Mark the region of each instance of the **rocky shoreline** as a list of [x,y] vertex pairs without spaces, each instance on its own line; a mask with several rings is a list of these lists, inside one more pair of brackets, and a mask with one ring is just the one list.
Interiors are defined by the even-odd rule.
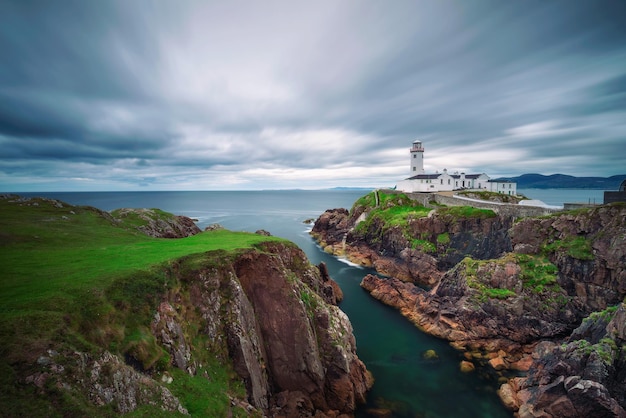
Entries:
[[[397,309],[420,329],[451,342],[453,346],[468,353],[468,359],[480,358],[496,370],[523,372],[525,376],[508,380],[499,391],[504,403],[520,417],[558,416],[625,416],[626,405],[620,390],[626,383],[623,353],[625,335],[621,323],[626,285],[626,205],[611,205],[575,212],[565,212],[546,217],[516,219],[487,212],[452,210],[440,207],[418,208],[405,196],[390,192],[387,197],[358,200],[351,210],[337,209],[325,211],[315,223],[311,233],[327,252],[347,257],[350,261],[373,267],[387,277],[367,275],[361,284],[372,296]],[[407,214],[404,221],[392,216],[399,211]]]

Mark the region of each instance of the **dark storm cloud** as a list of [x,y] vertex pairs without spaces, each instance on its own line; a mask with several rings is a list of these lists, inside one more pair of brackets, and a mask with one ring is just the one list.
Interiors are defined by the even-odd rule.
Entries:
[[0,1],[0,147],[0,184],[35,184],[44,177],[93,179],[115,188],[130,184],[152,187],[208,188],[223,184],[235,187],[280,187],[284,180],[306,175],[321,186],[332,185],[331,171],[340,184],[354,184],[379,175],[377,184],[391,184],[405,175],[406,149],[414,138],[425,140],[427,166],[438,169],[445,167],[512,175],[533,171],[588,175],[611,175],[622,171],[626,124],[626,3],[618,1],[435,1],[298,3],[273,1],[263,3],[194,1],[28,1]]

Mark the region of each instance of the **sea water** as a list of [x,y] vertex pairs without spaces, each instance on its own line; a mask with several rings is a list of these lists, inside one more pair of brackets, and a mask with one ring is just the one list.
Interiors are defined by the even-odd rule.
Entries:
[[[368,396],[368,403],[357,411],[357,417],[368,417],[368,408],[391,408],[395,417],[482,417],[512,417],[511,413],[504,408],[497,397],[497,377],[484,367],[470,373],[461,373],[458,366],[463,356],[446,342],[421,332],[393,309],[382,304],[370,296],[359,285],[362,278],[373,271],[353,265],[323,252],[309,236],[310,226],[303,221],[316,218],[327,209],[349,207],[368,190],[326,190],[322,191],[286,190],[281,191],[141,192],[87,192],[23,193],[29,196],[46,196],[77,205],[89,205],[105,210],[127,207],[159,208],[166,211],[195,218],[202,229],[212,223],[218,223],[231,230],[252,232],[263,229],[292,241],[303,249],[312,263],[326,262],[330,275],[340,284],[345,298],[340,307],[351,319],[357,343],[357,353],[375,377],[375,384]],[[586,199],[587,193],[557,191],[533,193],[533,188],[522,191],[527,197],[542,200],[549,204],[560,205],[571,199]],[[423,355],[426,350],[436,350],[438,360],[426,360]]]

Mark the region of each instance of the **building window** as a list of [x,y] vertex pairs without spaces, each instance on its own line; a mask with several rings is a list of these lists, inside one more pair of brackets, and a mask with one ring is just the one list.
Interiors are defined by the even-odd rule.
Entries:
[[443,185],[443,179],[440,179],[440,184]]
[[416,171],[416,167],[413,167],[413,171]]
[[448,185],[450,185],[450,179],[448,179]]
[[413,158],[416,158],[416,154],[413,154]]

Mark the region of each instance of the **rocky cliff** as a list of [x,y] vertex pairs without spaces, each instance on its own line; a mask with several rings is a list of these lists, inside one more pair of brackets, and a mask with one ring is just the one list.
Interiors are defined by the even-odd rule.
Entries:
[[[265,243],[257,250],[243,253],[225,260],[213,257],[208,264],[191,271],[186,270],[187,260],[172,269],[182,284],[181,291],[168,293],[162,302],[154,322],[153,331],[168,350],[177,367],[193,372],[198,366],[188,348],[184,333],[170,332],[193,319],[194,326],[200,326],[199,332],[208,337],[214,351],[220,352],[232,359],[235,371],[244,380],[251,405],[273,416],[311,416],[317,412],[318,416],[335,416],[341,413],[351,413],[364,396],[371,384],[370,377],[365,367],[356,355],[356,348],[351,326],[347,317],[336,305],[337,298],[332,280],[310,265],[301,250],[294,246],[280,243]],[[187,309],[200,317],[185,318]],[[170,326],[168,321],[179,325]]]
[[590,315],[561,345],[545,342],[536,350],[536,359],[526,376],[512,379],[501,387],[500,392],[501,396],[508,406],[517,411],[520,418],[529,418],[550,416],[559,417],[626,417],[626,397],[624,391],[626,383],[626,361],[624,354],[626,311],[624,304]]
[[[174,259],[145,271],[136,271],[103,281],[97,288],[84,288],[65,308],[52,301],[40,305],[41,311],[1,312],[2,352],[2,394],[0,398],[4,416],[109,416],[131,412],[148,415],[165,411],[202,416],[332,417],[351,415],[372,384],[371,376],[357,356],[350,319],[336,306],[342,296],[339,287],[329,276],[324,265],[312,266],[302,251],[289,242],[258,235],[252,248],[195,253]],[[47,200],[16,200],[36,213],[46,209],[47,227],[58,218],[58,225],[66,227],[69,217],[49,217],[59,206],[78,219],[108,223],[116,227],[144,229],[131,219],[138,211],[104,213],[93,208],[76,207]],[[169,221],[147,220],[149,236],[159,231],[166,236],[186,236],[192,230],[185,219],[168,217]],[[229,239],[241,239],[240,235],[227,235],[229,231],[205,232]],[[162,218],[161,213],[138,212],[142,216]],[[69,233],[85,231],[76,222]],[[45,235],[41,232],[32,239],[41,241]],[[12,240],[13,233],[5,230],[5,236]]]
[[[510,219],[457,209],[431,207],[430,211],[417,208],[401,196],[360,199],[351,210],[331,210],[320,216],[312,232],[327,251],[343,255],[373,266],[390,278],[368,275],[361,285],[376,298],[394,307],[424,331],[448,340],[455,346],[468,352],[468,358],[480,358],[497,370],[513,369],[530,372],[529,379],[504,387],[501,394],[521,392],[520,397],[508,396],[507,404],[527,416],[550,416],[528,411],[544,411],[539,393],[550,392],[550,382],[574,376],[581,376],[580,369],[557,366],[562,360],[552,360],[541,366],[548,352],[546,344],[559,344],[567,341],[584,318],[594,312],[620,303],[626,294],[626,205],[614,205],[538,218]],[[598,396],[606,405],[607,416],[620,416],[624,404],[608,387],[619,387],[622,378],[620,362],[623,341],[619,338],[613,339],[617,358],[606,362],[612,364],[602,379],[587,379],[605,387],[607,396]],[[585,396],[590,397],[599,387],[571,380],[569,388],[582,385],[589,388]],[[576,416],[577,403],[569,409],[561,409],[556,416]],[[576,346],[553,355],[568,359]],[[389,215],[390,210],[403,213],[404,222]],[[550,406],[559,397],[544,398]],[[537,370],[548,370],[543,375]]]
[[[115,352],[96,349],[86,352],[53,347],[41,352],[22,380],[23,384],[34,386],[43,397],[50,390],[72,393],[96,405],[106,406],[122,414],[146,404],[157,405],[164,409],[186,413],[185,405],[169,391],[167,383],[175,368],[198,378],[206,378],[205,363],[213,361],[231,363],[236,374],[243,380],[247,395],[242,405],[251,413],[277,417],[335,416],[352,413],[371,385],[371,377],[358,357],[349,318],[337,307],[331,279],[321,275],[318,268],[310,266],[302,251],[289,244],[267,243],[259,248],[233,256],[218,253],[184,259],[172,264],[166,274],[170,277],[166,291],[158,297],[150,327],[139,327],[138,340]],[[90,325],[92,335],[123,326],[110,317]],[[116,335],[101,336],[100,344],[107,346],[116,345]],[[133,309],[146,310],[150,306],[138,306]]]
[[373,267],[382,274],[421,285],[431,286],[437,283],[443,273],[467,256],[482,259],[494,258],[512,249],[507,230],[512,224],[512,219],[498,216],[492,211],[476,209],[462,212],[468,208],[425,208],[402,194],[378,192],[378,206],[372,194],[368,195],[356,202],[351,210],[341,209],[326,210],[315,222],[311,234],[327,252],[346,257],[359,264]]

